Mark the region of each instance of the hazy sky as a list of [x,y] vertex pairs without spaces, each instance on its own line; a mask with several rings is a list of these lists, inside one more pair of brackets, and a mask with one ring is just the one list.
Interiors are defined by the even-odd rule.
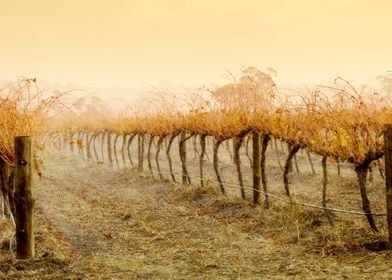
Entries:
[[366,80],[392,69],[392,0],[242,0],[102,0],[0,0],[0,80],[13,79],[19,75],[42,78],[50,81],[71,82],[84,86],[104,86],[119,85],[127,87],[139,86],[148,83],[159,86],[164,82],[186,85],[217,81],[227,69],[236,72],[241,66],[252,65],[262,69],[272,66],[278,73],[278,82],[299,82],[331,80],[337,73],[351,80]]

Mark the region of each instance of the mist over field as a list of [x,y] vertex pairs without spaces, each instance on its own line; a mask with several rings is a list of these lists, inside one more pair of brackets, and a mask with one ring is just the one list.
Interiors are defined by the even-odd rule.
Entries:
[[104,1],[0,0],[0,279],[344,279],[392,279],[392,36],[388,36],[392,23],[392,1],[382,0],[241,0],[120,0]]

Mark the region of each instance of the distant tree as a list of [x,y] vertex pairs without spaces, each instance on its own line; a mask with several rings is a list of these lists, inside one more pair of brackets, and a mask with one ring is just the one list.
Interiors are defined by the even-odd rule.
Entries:
[[[277,88],[275,83],[270,75],[257,69],[256,67],[251,66],[246,68],[239,73],[238,77],[232,76],[233,82],[229,84],[220,87],[211,92],[213,97],[223,110],[228,110],[236,108],[242,108],[253,111],[271,104],[271,100],[276,96]],[[275,74],[276,72],[269,67],[268,72]]]
[[383,90],[387,92],[388,93],[392,93],[392,74],[390,73],[389,73],[385,75],[379,75],[377,78],[377,80],[381,83]]

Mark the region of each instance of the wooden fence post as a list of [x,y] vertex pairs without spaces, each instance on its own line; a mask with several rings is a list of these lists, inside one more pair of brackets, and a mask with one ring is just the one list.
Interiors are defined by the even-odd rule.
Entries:
[[384,140],[385,163],[386,190],[386,200],[387,212],[388,234],[388,240],[389,242],[388,247],[391,248],[392,246],[392,124],[385,125]]
[[15,209],[16,233],[17,251],[17,258],[23,259],[34,258],[35,254],[34,232],[33,225],[33,207],[34,201],[32,195],[32,164],[31,137],[27,136],[19,136],[14,138],[15,148],[15,175],[14,179],[15,189],[14,195]]

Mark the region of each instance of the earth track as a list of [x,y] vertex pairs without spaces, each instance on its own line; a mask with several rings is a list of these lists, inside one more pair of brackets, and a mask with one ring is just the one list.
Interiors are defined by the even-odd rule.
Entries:
[[[236,198],[222,196],[211,188],[187,187],[159,181],[130,169],[112,169],[107,166],[87,163],[74,156],[52,154],[46,161],[43,178],[35,180],[36,207],[42,233],[57,238],[59,244],[69,244],[69,267],[64,269],[63,277],[40,276],[32,279],[238,279],[372,279],[388,279],[391,272],[388,251],[375,255],[355,247],[352,252],[340,249],[324,253],[325,244],[312,249],[312,239],[317,235],[310,232],[318,229],[304,228],[305,232],[286,222],[290,210],[273,207],[269,210],[251,206],[249,202]],[[59,245],[61,251],[66,245]]]

